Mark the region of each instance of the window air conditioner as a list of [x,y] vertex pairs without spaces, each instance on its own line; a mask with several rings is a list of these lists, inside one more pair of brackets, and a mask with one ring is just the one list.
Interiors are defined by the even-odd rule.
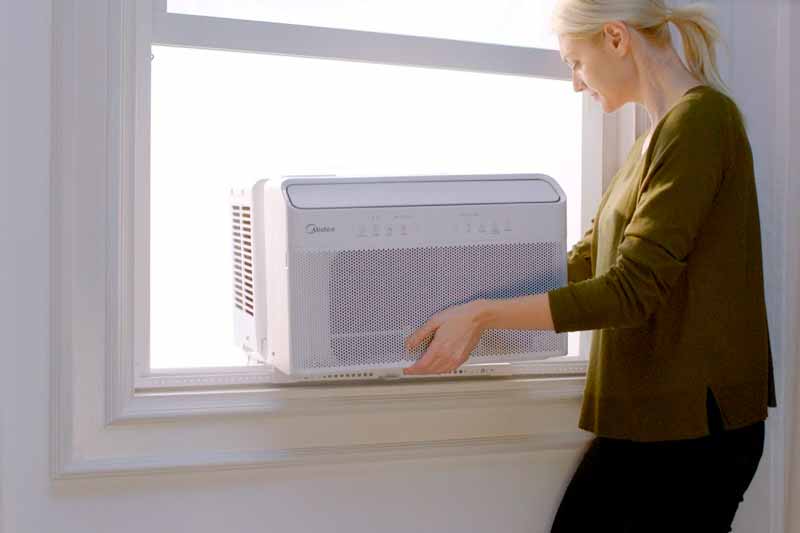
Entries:
[[[419,379],[401,372],[420,357],[428,343],[407,354],[402,342],[436,312],[478,298],[507,298],[544,292],[566,284],[566,202],[564,192],[552,178],[539,174],[375,177],[295,176],[258,181],[250,190],[232,191],[235,342],[259,361],[273,366],[276,381],[290,382],[390,378]],[[518,366],[510,363],[536,360],[566,354],[568,336],[550,331],[488,329],[466,363],[456,370],[439,376],[513,374]]]

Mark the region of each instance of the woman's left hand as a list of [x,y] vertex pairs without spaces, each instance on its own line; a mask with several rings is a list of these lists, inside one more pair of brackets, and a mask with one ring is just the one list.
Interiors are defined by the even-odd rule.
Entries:
[[479,341],[485,328],[480,321],[482,302],[478,300],[448,308],[436,314],[405,340],[406,350],[412,351],[424,340],[430,336],[435,335],[423,356],[411,366],[404,369],[404,374],[409,375],[446,373],[456,369],[465,362]]

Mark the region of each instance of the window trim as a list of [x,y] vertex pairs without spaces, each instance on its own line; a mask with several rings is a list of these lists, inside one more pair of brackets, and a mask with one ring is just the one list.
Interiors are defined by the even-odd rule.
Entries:
[[234,51],[242,51],[313,58],[364,62],[388,65],[426,67],[498,74],[522,75],[561,80],[568,79],[568,70],[562,62],[558,51],[429,37],[389,34],[355,30],[309,26],[270,22],[230,19],[164,12],[162,7],[155,6],[151,36],[153,45],[189,47]]
[[[153,0],[153,18],[148,20],[146,7],[138,17],[135,61],[139,63],[138,76],[143,82],[137,85],[136,96],[139,112],[128,120],[140,122],[149,117],[150,79],[150,63],[141,59],[147,55],[150,45],[186,46],[402,65],[468,70],[485,73],[523,75],[564,81],[571,79],[571,73],[561,60],[558,51],[432,38],[266,22],[208,17],[167,12],[166,0]],[[135,360],[134,387],[139,390],[169,387],[226,386],[269,383],[270,369],[249,367],[205,369],[197,368],[180,371],[150,370],[148,347],[139,345],[134,347]],[[587,183],[601,184],[597,169],[609,166],[607,154],[617,152],[608,141],[617,139],[605,133],[600,152],[591,147],[598,134],[617,127],[617,117],[606,118],[586,95],[583,100],[583,174]],[[516,365],[525,375],[584,373],[591,333],[584,332],[580,334],[579,354]],[[601,194],[600,187],[585,186],[582,203],[582,227],[587,227]],[[135,339],[148,339],[146,302],[136,302],[136,309],[143,311],[142,316],[137,315]],[[136,185],[144,191],[138,198],[149,198],[149,159],[136,166],[144,172],[135,176]],[[149,218],[137,224],[136,243],[146,243]],[[149,149],[149,129],[137,126],[136,143]],[[148,286],[147,271],[140,268],[142,276],[136,279],[136,286]],[[135,213],[146,213],[147,205],[134,206]],[[137,249],[137,257],[146,257],[150,249]]]
[[[149,141],[145,118],[149,115],[149,49],[153,17],[149,1],[101,0],[67,0],[53,4],[53,154],[51,170],[51,386],[51,469],[54,479],[157,470],[215,468],[356,460],[439,456],[456,448],[465,453],[515,452],[578,446],[586,440],[578,430],[547,431],[526,435],[405,440],[389,444],[267,448],[255,454],[213,449],[187,458],[169,453],[170,431],[179,431],[178,426],[150,423],[167,421],[205,431],[208,416],[239,415],[346,415],[379,411],[388,413],[463,408],[545,406],[550,409],[581,399],[587,360],[551,360],[539,363],[530,375],[505,378],[421,378],[417,381],[383,384],[273,387],[252,382],[249,372],[228,372],[234,379],[226,385],[215,374],[225,374],[224,369],[170,377],[184,380],[180,388],[167,379],[156,389],[141,391],[134,389],[136,333],[131,325],[145,323],[141,303],[148,295],[135,293],[143,270],[126,258],[147,258],[146,240],[135,238],[148,230],[147,189],[135,187],[136,180],[149,171]],[[593,146],[585,160],[599,184],[609,157],[616,157],[618,114],[605,116],[584,97],[584,108],[598,127],[583,132],[584,145]],[[134,451],[127,449],[126,431],[131,424],[150,444]],[[558,423],[574,426],[572,419]]]
[[[110,95],[110,99],[132,97],[134,102],[118,106],[132,113],[119,115],[119,128],[124,132],[133,124],[133,147],[120,155],[134,154],[134,161],[122,163],[121,168],[134,168],[133,182],[124,187],[116,205],[123,205],[133,197],[134,205],[125,212],[131,218],[119,220],[121,233],[133,226],[134,257],[149,265],[149,203],[149,170],[150,60],[150,45],[186,46],[402,65],[469,70],[482,73],[523,75],[570,81],[571,73],[561,60],[558,51],[403,35],[393,35],[362,31],[168,13],[166,0],[152,0],[138,3],[132,11],[123,6],[121,15],[123,26],[129,29],[128,39],[120,51],[129,61],[120,63],[134,68],[117,72],[120,87],[133,86],[133,95]],[[133,268],[133,284],[127,284],[124,295],[132,294],[134,332],[119,329],[120,346],[132,346],[133,374],[126,373],[129,354],[111,361],[109,366],[116,381],[109,392],[112,413],[110,420],[124,419],[129,411],[138,412],[139,393],[185,389],[251,386],[275,387],[270,378],[271,369],[263,367],[230,367],[151,371],[149,359],[149,304],[147,291],[134,291],[133,287],[149,287],[149,269]],[[607,117],[588,96],[583,95],[582,168],[584,183],[581,210],[583,227],[588,227],[591,217],[611,174],[625,155],[619,153],[633,128],[630,109]],[[580,375],[586,372],[591,332],[580,332],[579,356],[572,355],[516,365],[522,377],[540,375]],[[129,302],[123,297],[114,303],[122,323],[131,324]],[[121,264],[132,264],[122,259],[131,255],[124,248],[108,260]],[[110,242],[111,254],[116,246]],[[122,403],[114,399],[128,398]],[[108,331],[112,339],[116,332]]]

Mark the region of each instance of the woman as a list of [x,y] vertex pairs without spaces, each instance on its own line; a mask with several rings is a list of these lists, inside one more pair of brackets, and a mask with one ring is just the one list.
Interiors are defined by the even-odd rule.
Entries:
[[[439,312],[406,340],[411,351],[433,334],[429,348],[406,374],[451,372],[466,360],[485,329],[595,330],[579,426],[596,434],[564,494],[552,527],[552,532],[616,531],[727,532],[762,456],[767,406],[776,406],[764,295],[759,221],[752,156],[745,128],[736,104],[726,95],[716,67],[715,53],[718,31],[701,5],[670,9],[662,0],[562,0],[555,9],[554,24],[563,58],[571,68],[575,91],[589,91],[608,113],[631,101],[646,107],[653,127],[639,138],[604,194],[591,227],[568,255],[568,285],[545,294],[502,300],[480,300]],[[680,31],[687,61],[684,65],[671,43],[669,23]]]

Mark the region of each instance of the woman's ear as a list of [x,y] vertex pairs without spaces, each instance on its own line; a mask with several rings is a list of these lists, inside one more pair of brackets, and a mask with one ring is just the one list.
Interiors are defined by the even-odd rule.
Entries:
[[626,55],[629,49],[631,36],[628,26],[622,22],[611,22],[605,24],[603,28],[603,36],[604,44],[608,47],[609,51],[620,57]]

